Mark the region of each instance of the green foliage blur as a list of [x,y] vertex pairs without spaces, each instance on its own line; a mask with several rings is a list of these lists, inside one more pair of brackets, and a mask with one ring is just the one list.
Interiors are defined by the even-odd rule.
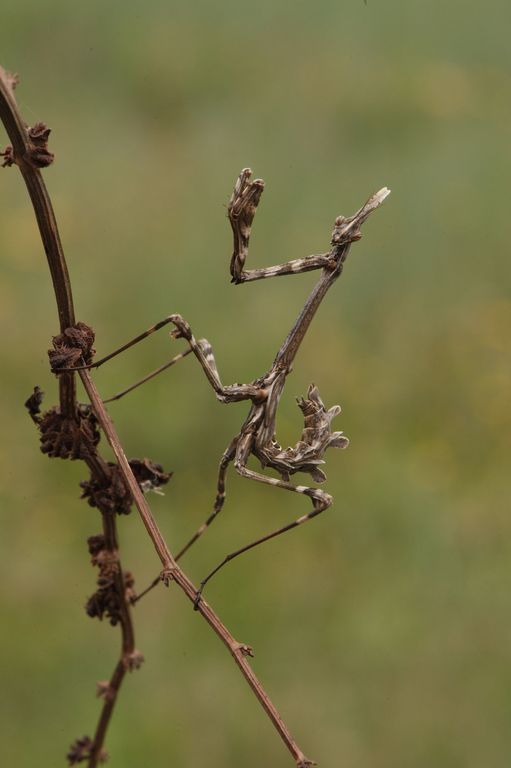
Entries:
[[[317,520],[246,555],[222,571],[206,595],[238,638],[255,646],[255,669],[304,750],[324,768],[505,768],[511,753],[511,523],[508,499],[511,416],[509,211],[511,88],[508,2],[334,0],[182,1],[5,0],[0,30],[1,64],[22,76],[17,95],[25,120],[48,122],[56,161],[44,174],[53,199],[71,272],[78,318],[94,326],[100,356],[168,314],[178,311],[213,345],[224,382],[249,381],[266,371],[317,276],[311,274],[233,287],[227,274],[232,242],[224,208],[237,175],[248,164],[267,182],[252,237],[251,264],[263,266],[326,250],[335,216],[352,213],[375,189],[387,184],[394,193],[373,217],[311,328],[281,402],[277,436],[285,445],[297,441],[302,423],[295,399],[314,380],[327,404],[344,406],[335,426],[352,438],[347,452],[329,451],[325,488],[335,496],[334,507]],[[45,390],[47,408],[57,401],[56,381],[48,372],[46,350],[58,324],[48,270],[25,189],[15,167],[0,173],[1,540],[0,545],[1,763],[14,768],[61,766],[72,739],[93,732],[99,708],[94,681],[109,677],[118,654],[119,631],[86,617],[83,608],[97,577],[88,560],[86,537],[100,531],[98,513],[78,500],[84,465],[50,461],[38,451],[37,434],[22,405],[36,383]],[[125,683],[107,740],[111,768],[286,767],[293,763],[221,645],[177,590],[158,588],[135,611],[137,644],[147,660]],[[172,548],[177,549],[207,515],[213,502],[218,458],[245,416],[246,404],[220,405],[191,357],[110,409],[129,456],[151,457],[175,473],[164,498],[152,497],[153,510]],[[196,582],[230,550],[308,511],[307,500],[241,479],[230,472],[226,510],[185,562]],[[130,384],[183,347],[163,331],[94,375],[104,398]],[[135,511],[120,522],[122,558],[141,590],[158,571],[158,561]]]

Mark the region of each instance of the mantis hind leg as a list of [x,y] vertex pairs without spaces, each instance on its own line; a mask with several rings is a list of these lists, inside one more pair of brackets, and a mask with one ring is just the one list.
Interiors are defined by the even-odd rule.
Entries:
[[244,553],[269,540],[295,528],[312,519],[331,506],[333,500],[330,495],[319,489],[306,486],[295,485],[285,480],[279,480],[248,469],[245,463],[241,463],[237,457],[235,466],[240,475],[249,479],[297,493],[309,496],[312,501],[313,507],[310,512],[301,516],[290,523],[279,528],[265,535],[229,554],[201,581],[195,602],[195,607],[197,608],[204,588],[208,581],[222,568],[229,562]]

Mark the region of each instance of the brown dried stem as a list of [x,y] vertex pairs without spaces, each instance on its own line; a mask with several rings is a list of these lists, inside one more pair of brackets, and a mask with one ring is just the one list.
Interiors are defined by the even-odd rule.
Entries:
[[[65,258],[52,205],[41,174],[31,159],[34,153],[34,145],[30,138],[28,130],[20,115],[13,93],[18,78],[12,76],[0,66],[0,116],[12,144],[13,158],[23,177],[31,199],[48,262],[56,298],[61,332],[75,323],[75,319],[71,287]],[[68,374],[61,377],[59,381],[61,412],[69,417],[74,414],[76,400],[74,375]]]
[[[174,580],[213,630],[227,647],[240,670],[296,762],[298,768],[307,768],[313,764],[301,751],[246,660],[253,653],[248,645],[237,642],[212,609],[202,598],[196,606],[197,590],[172,556],[131,469],[111,420],[88,371],[82,369],[79,374],[89,397],[95,414],[111,446],[126,484],[162,564],[162,579],[167,586]],[[70,280],[54,214],[46,188],[36,164],[36,147],[30,140],[30,131],[21,119],[13,93],[15,80],[0,67],[0,115],[12,143],[7,164],[15,164],[19,167],[29,191],[50,268],[57,302],[61,332],[75,324]],[[119,567],[120,575],[119,594],[121,602],[122,653],[110,681],[105,687],[105,702],[97,727],[94,741],[88,749],[88,767],[95,768],[101,758],[102,747],[117,695],[127,668],[136,661],[133,641],[133,627],[122,581],[122,572]],[[73,373],[60,373],[61,413],[76,419],[77,407]],[[110,552],[117,552],[117,538],[114,516],[103,516],[105,535]],[[93,473],[101,475],[108,472],[108,466],[96,451],[87,462]]]
[[[75,318],[71,285],[53,207],[40,171],[33,163],[34,144],[31,140],[31,133],[22,120],[13,93],[17,81],[0,66],[0,115],[12,144],[12,160],[19,168],[29,192],[49,266],[55,293],[61,333],[75,324]],[[119,689],[127,669],[127,660],[135,651],[133,626],[130,606],[126,597],[121,564],[117,555],[118,547],[115,515],[103,515],[103,530],[106,550],[116,555],[117,565],[116,584],[119,602],[122,645],[121,656],[110,681],[109,696],[105,698],[105,702],[90,750],[89,768],[95,768],[102,752],[105,735]],[[77,410],[75,373],[63,373],[59,378],[60,413],[70,419],[77,422]],[[89,456],[85,459],[93,477],[103,483],[109,475],[108,465],[92,446]]]

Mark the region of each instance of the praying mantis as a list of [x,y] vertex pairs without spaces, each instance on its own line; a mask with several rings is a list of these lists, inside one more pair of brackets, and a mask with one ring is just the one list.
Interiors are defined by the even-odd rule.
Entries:
[[[310,385],[306,398],[298,398],[297,403],[304,416],[304,427],[301,437],[293,447],[284,448],[276,441],[275,426],[279,401],[299,348],[320,305],[328,291],[341,274],[352,243],[362,238],[360,228],[371,213],[381,205],[391,191],[385,187],[379,190],[351,217],[338,216],[335,221],[329,252],[309,256],[266,268],[245,269],[253,220],[264,188],[262,179],[251,180],[252,171],[248,168],[241,171],[228,204],[228,216],[233,233],[233,252],[230,264],[231,281],[236,284],[321,269],[320,276],[267,372],[250,383],[224,386],[221,381],[211,345],[206,339],[196,340],[188,323],[178,314],[172,314],[105,357],[88,365],[74,366],[73,370],[98,367],[166,325],[173,325],[170,338],[185,340],[189,348],[152,373],[106,402],[118,399],[191,353],[195,356],[219,401],[223,403],[246,401],[251,403],[248,414],[239,431],[224,451],[219,464],[216,497],[212,512],[175,557],[177,561],[198,540],[222,510],[225,499],[225,484],[228,467],[233,463],[235,470],[243,477],[311,498],[312,508],[293,521],[228,554],[200,583],[195,602],[197,608],[205,586],[214,575],[230,561],[247,551],[312,519],[331,506],[333,499],[328,493],[316,487],[291,483],[290,477],[296,473],[308,473],[315,483],[321,483],[327,478],[320,466],[325,463],[323,456],[328,448],[345,448],[349,441],[342,431],[331,432],[331,423],[341,410],[337,404],[326,410],[315,384]],[[258,459],[263,469],[270,468],[276,471],[280,479],[248,468],[247,463],[251,454]]]

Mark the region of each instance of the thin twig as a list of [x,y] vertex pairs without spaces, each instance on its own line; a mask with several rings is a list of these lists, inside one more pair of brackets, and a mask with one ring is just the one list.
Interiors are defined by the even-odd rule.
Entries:
[[209,605],[203,599],[196,605],[197,589],[185,574],[171,554],[137,482],[134,477],[110,417],[105,408],[89,372],[82,369],[79,374],[102,429],[113,451],[124,478],[127,483],[138,511],[163,566],[162,579],[167,585],[174,580],[229,650],[240,670],[298,765],[303,768],[314,763],[307,759],[296,743],[275,707],[261,685],[247,661],[246,657],[253,654],[251,648],[247,645],[237,642]]

